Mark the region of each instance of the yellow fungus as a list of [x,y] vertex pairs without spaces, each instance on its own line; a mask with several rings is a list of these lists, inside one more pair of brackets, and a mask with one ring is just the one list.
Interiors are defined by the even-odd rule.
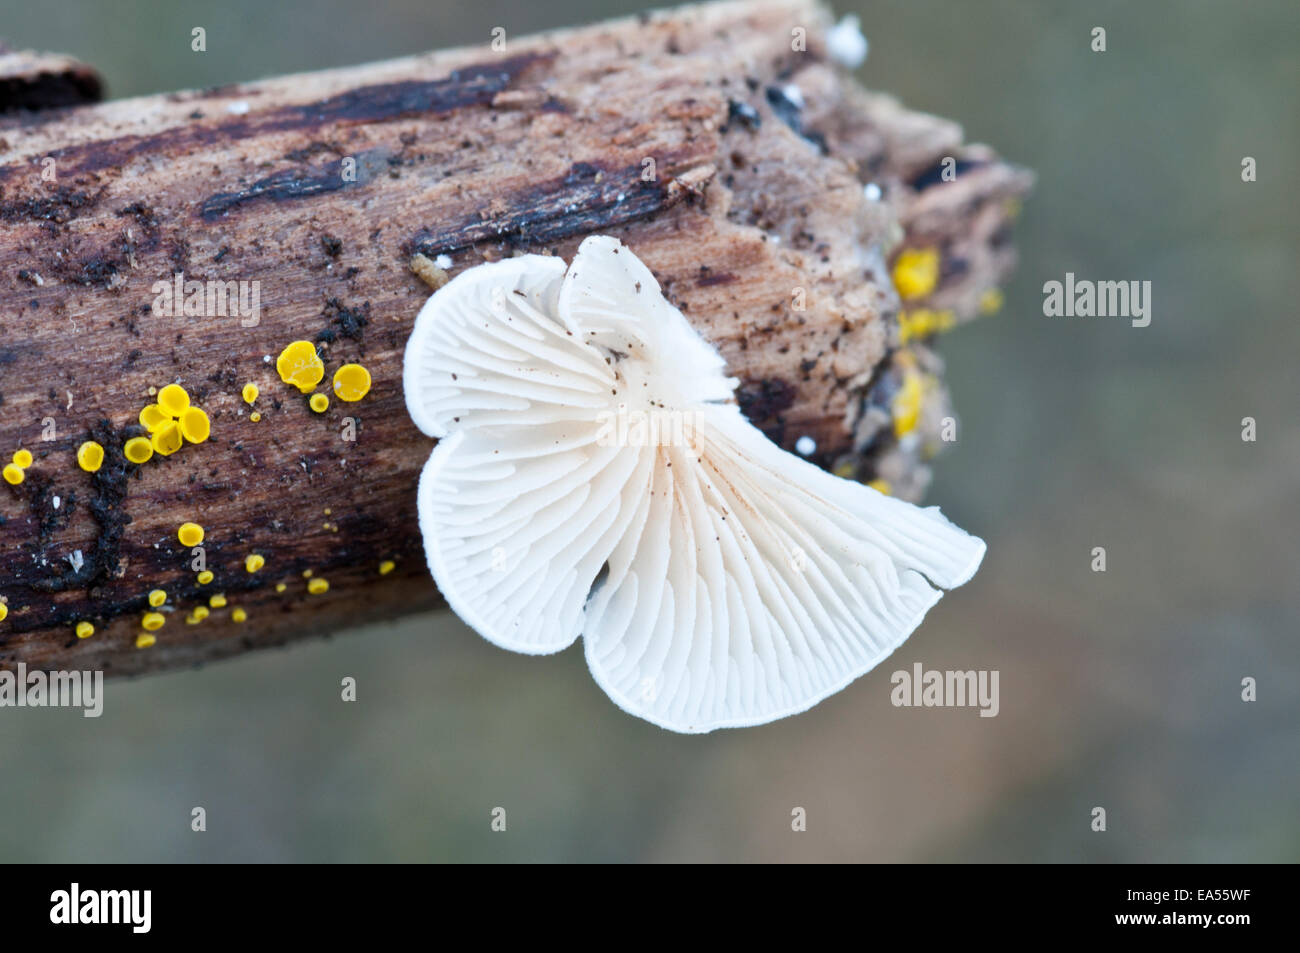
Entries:
[[262,417],[261,413],[256,411],[250,414],[250,420],[255,423],[261,421]]
[[304,569],[301,574],[303,578],[311,578],[313,574],[313,570],[309,569]]
[[95,630],[94,625],[87,621],[82,621],[77,623],[75,630],[76,636],[80,639],[88,638],[94,634]]
[[149,612],[144,615],[142,621],[142,627],[149,631],[154,631],[160,628],[164,625],[166,620],[164,614],[157,612]]
[[136,464],[142,464],[148,461],[153,455],[154,451],[153,446],[149,438],[138,436],[129,439],[124,446],[124,454],[129,461]]
[[351,402],[359,401],[369,392],[371,385],[371,375],[366,368],[358,364],[345,364],[336,371],[333,378],[333,387],[335,395],[341,400]]
[[203,570],[197,574],[197,581],[199,585],[206,585],[212,582],[214,575],[211,571]]
[[287,345],[277,358],[276,365],[277,371],[284,382],[295,386],[303,393],[309,393],[320,383],[324,376],[324,365],[319,356],[314,345],[309,341],[299,340]]
[[169,384],[160,390],[158,394],[158,406],[173,418],[179,418],[185,410],[189,408],[191,403],[189,395],[184,388],[176,384]]
[[904,375],[903,385],[893,399],[891,405],[895,436],[900,437],[910,432],[916,427],[920,414],[924,389],[919,374],[910,373]]
[[7,617],[8,613],[8,608],[6,603],[0,601],[0,621],[2,621]]
[[150,606],[156,608],[162,606],[166,601],[167,595],[165,591],[160,589],[153,589],[148,595],[148,602]]
[[980,296],[978,306],[981,314],[986,316],[994,314],[1001,310],[1004,303],[1004,296],[1000,289],[993,287],[985,290]]
[[138,634],[135,643],[136,649],[143,649],[153,646],[156,642],[156,637],[148,632]]
[[247,620],[247,612],[242,608],[235,608],[231,614],[232,621],[236,623],[241,623]]
[[395,569],[395,563],[391,560],[385,560],[380,563],[379,570],[380,575],[386,575]]
[[241,391],[242,399],[248,404],[252,405],[258,397],[260,392],[258,386],[254,383],[250,382],[245,384]]
[[248,573],[254,573],[260,570],[265,564],[265,558],[259,554],[249,554],[245,560],[245,568]]
[[202,543],[205,535],[203,527],[193,522],[186,522],[179,527],[178,532],[178,538],[182,545],[189,547],[197,546]]
[[148,432],[152,433],[159,429],[162,425],[171,421],[171,417],[159,404],[148,404],[141,410],[138,418],[140,423]]
[[20,449],[13,454],[12,461],[14,464],[23,469],[29,468],[33,462],[33,457],[30,451],[24,449]]
[[855,471],[854,463],[846,461],[836,465],[833,471],[834,475],[843,478],[851,478]]
[[328,581],[322,578],[312,578],[308,584],[308,591],[312,594],[322,594],[328,591],[329,587]]
[[867,486],[885,495],[890,495],[892,489],[891,485],[888,481],[881,478],[877,478],[867,482]]
[[287,585],[282,582],[277,584],[275,588],[277,593],[284,593],[287,589]]
[[223,594],[214,594],[209,600],[209,605],[214,609],[219,609],[224,608],[227,604],[227,597]]
[[898,256],[893,271],[893,280],[900,296],[905,301],[924,297],[933,291],[938,282],[940,257],[936,248],[906,249]]
[[187,618],[187,624],[196,624],[200,623],[209,616],[209,611],[207,607],[201,605],[194,608]]
[[151,443],[154,451],[164,456],[168,456],[179,450],[183,444],[183,436],[179,426],[176,422],[172,421],[164,424],[152,434]]
[[901,345],[905,345],[914,340],[923,339],[952,328],[955,323],[954,311],[949,310],[935,311],[927,309],[916,309],[911,311],[901,312],[899,316],[899,340]]
[[327,516],[332,515],[332,508],[326,507],[323,511],[323,515]]
[[104,449],[98,442],[88,441],[81,444],[76,453],[78,464],[84,471],[93,473],[98,471],[102,465],[104,457]]
[[323,393],[317,393],[312,395],[309,400],[309,404],[312,410],[317,413],[322,413],[328,409],[329,403],[328,398]]
[[3,478],[10,484],[15,486],[19,485],[24,481],[25,477],[23,469],[15,464],[11,463],[3,467]]
[[210,421],[206,413],[198,407],[190,407],[183,412],[180,418],[179,426],[184,439],[192,443],[201,443],[207,440],[211,432]]

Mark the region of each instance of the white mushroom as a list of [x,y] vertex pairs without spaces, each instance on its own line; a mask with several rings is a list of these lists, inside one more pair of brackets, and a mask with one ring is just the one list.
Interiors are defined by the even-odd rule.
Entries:
[[[529,255],[467,269],[432,296],[418,316],[405,353],[404,386],[409,413],[423,432],[440,439],[423,472],[417,494],[420,523],[431,573],[451,608],[484,637],[506,648],[535,655],[560,651],[581,635],[592,675],[620,707],[664,727],[685,733],[762,723],[805,710],[868,671],[903,642],[945,590],[968,581],[983,558],[984,543],[951,524],[933,507],[923,509],[834,476],[776,446],[740,414],[722,358],[664,297],[649,270],[616,239],[600,236],[585,239],[568,270],[558,258]],[[650,419],[668,427],[636,427]]]

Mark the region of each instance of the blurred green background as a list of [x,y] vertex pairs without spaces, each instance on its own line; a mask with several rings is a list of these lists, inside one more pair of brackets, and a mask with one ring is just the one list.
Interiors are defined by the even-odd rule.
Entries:
[[[528,658],[496,649],[445,613],[176,674],[111,684],[101,720],[72,711],[0,710],[0,861],[701,860],[1300,861],[1300,616],[1296,538],[1300,525],[1300,396],[1296,205],[1300,4],[1277,2],[855,2],[836,11],[859,13],[872,47],[863,82],[950,118],[1040,176],[1017,230],[1022,259],[1001,314],[950,334],[941,345],[963,427],[961,443],[941,460],[929,500],[990,544],[981,574],[937,605],[922,628],[882,667],[804,715],[763,727],[681,738],[620,713],[589,678],[579,646],[553,658]],[[101,68],[114,97],[245,80],[485,41],[498,24],[513,35],[642,9],[636,2],[365,2],[0,2],[0,32],[15,45],[70,52]],[[1120,319],[1045,319],[1041,285],[1069,271],[1086,278],[1152,280],[1155,317],[1145,330]],[[912,666],[1001,671],[1001,713],[891,707],[889,673]],[[206,27],[209,53],[189,52],[191,27]],[[1107,548],[1108,572],[1089,571],[1091,547]],[[357,678],[359,701],[340,702],[339,680]],[[1258,442],[1240,440],[1241,417],[1258,418]],[[1090,52],[1090,29],[1107,28],[1108,52]],[[192,806],[207,808],[208,831],[190,832]],[[1092,807],[1107,808],[1108,832],[1090,831]],[[1258,702],[1239,699],[1244,676],[1258,679]],[[493,807],[508,809],[507,832],[489,830]],[[1257,158],[1258,182],[1241,182],[1240,161]],[[791,832],[792,807],[807,809],[807,832]]]

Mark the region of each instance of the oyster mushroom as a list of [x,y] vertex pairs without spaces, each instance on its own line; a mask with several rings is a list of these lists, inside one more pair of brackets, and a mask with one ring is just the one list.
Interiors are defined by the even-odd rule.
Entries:
[[429,298],[417,319],[405,352],[404,385],[408,411],[421,430],[438,439],[417,488],[419,521],[431,573],[451,608],[483,637],[507,649],[534,654],[557,653],[582,635],[591,674],[620,707],[665,728],[684,733],[758,724],[803,711],[871,669],[906,639],[945,590],[967,582],[982,560],[985,544],[947,521],[935,507],[921,508],[835,476],[779,448],[741,415],[721,357],[664,297],[650,271],[614,237],[585,239],[567,270],[558,258],[528,255],[465,270]]

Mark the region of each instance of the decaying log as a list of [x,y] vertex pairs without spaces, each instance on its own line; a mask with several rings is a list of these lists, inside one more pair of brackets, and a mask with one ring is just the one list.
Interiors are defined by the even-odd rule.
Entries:
[[[432,447],[405,415],[400,372],[404,340],[429,289],[409,269],[415,254],[443,263],[448,274],[522,251],[569,256],[587,234],[618,235],[655,271],[668,296],[727,358],[745,413],[787,449],[810,436],[815,463],[864,480],[886,475],[903,496],[919,495],[945,392],[928,389],[919,440],[896,440],[886,411],[899,359],[938,372],[925,341],[900,349],[890,261],[904,245],[941,250],[941,282],[925,304],[968,318],[1013,263],[1007,224],[1030,179],[983,147],[962,145],[959,127],[863,91],[826,54],[827,11],[805,0],[701,6],[521,40],[237,86],[60,109],[42,109],[36,96],[0,124],[0,464],[22,447],[36,457],[21,485],[0,484],[0,593],[9,611],[0,628],[0,665],[135,672],[192,663],[439,604],[424,561],[415,513],[415,481]],[[179,381],[212,419],[212,438],[136,467],[121,454],[153,389]],[[275,374],[273,358],[294,339],[317,341],[329,372],[351,360],[369,367],[375,384],[366,399],[318,414]],[[233,315],[162,313],[159,286],[184,281],[257,283],[259,312]],[[167,591],[166,621],[151,649],[134,647],[150,589]],[[176,529],[185,520],[202,524],[211,583],[201,586]],[[78,469],[75,449],[92,438],[109,451],[97,474]],[[186,618],[218,592],[228,604],[194,625]],[[304,572],[329,581],[328,593],[308,594]],[[240,399],[246,382],[261,389],[254,409]],[[264,554],[264,569],[245,572],[247,554]],[[961,170],[952,182],[939,171],[946,156]],[[97,628],[86,640],[73,635],[83,619]]]
[[0,114],[81,105],[99,101],[103,92],[102,81],[93,69],[66,56],[25,51],[12,51],[0,41]]

